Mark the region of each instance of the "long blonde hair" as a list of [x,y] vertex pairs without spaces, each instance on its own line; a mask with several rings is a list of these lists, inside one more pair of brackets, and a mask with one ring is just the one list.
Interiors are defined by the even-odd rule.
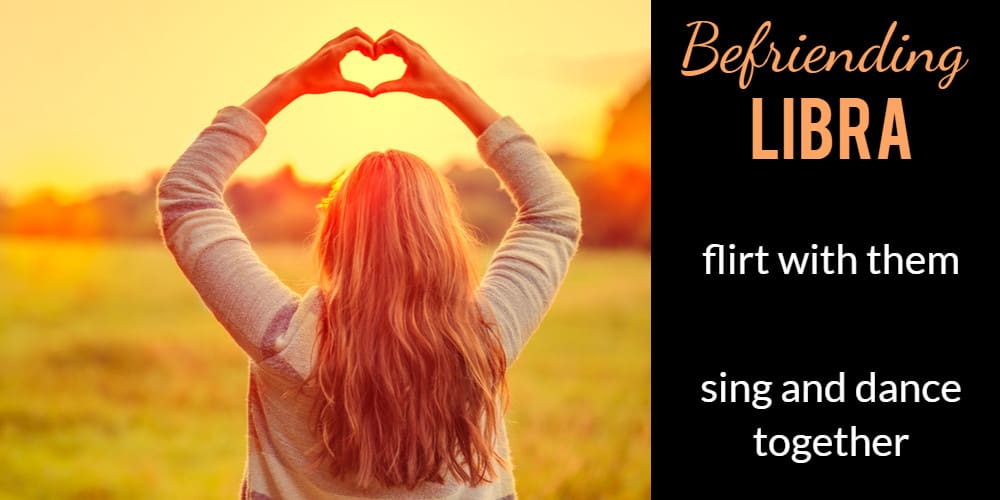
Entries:
[[487,321],[474,298],[477,281],[472,260],[470,236],[461,219],[454,190],[441,175],[413,154],[392,150],[367,155],[352,171],[339,177],[321,207],[324,211],[314,246],[324,307],[314,347],[314,365],[308,381],[318,388],[312,423],[322,440],[317,448],[322,464],[337,477],[347,477],[361,487],[415,487],[424,482],[444,483],[448,474],[471,486],[491,481],[504,462],[494,450],[496,430],[507,404],[506,361],[498,333]]

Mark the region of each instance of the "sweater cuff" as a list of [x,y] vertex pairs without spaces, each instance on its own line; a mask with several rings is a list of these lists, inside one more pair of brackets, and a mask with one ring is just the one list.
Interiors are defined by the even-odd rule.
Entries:
[[251,111],[241,106],[227,106],[219,110],[212,123],[215,124],[228,124],[250,141],[255,147],[261,144],[267,133],[266,126],[262,120],[255,114]]
[[505,116],[491,123],[477,139],[477,149],[483,160],[489,164],[492,157],[496,151],[512,140],[526,133],[510,116]]

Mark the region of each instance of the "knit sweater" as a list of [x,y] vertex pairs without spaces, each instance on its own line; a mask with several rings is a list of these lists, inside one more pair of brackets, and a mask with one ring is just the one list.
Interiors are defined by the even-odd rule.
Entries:
[[[516,498],[513,473],[504,469],[494,481],[475,488],[450,480],[444,484],[428,483],[411,490],[402,488],[362,490],[311,467],[305,452],[319,439],[308,423],[312,402],[296,390],[312,368],[312,348],[323,303],[320,291],[315,285],[300,296],[281,282],[260,260],[223,200],[223,188],[238,166],[258,148],[267,133],[264,123],[254,114],[243,107],[225,106],[168,171],[158,185],[158,219],[165,244],[210,311],[249,358],[248,411],[248,452],[240,498],[260,499],[385,498],[509,499]],[[483,161],[495,171],[517,207],[517,216],[494,254],[477,291],[477,302],[484,311],[492,311],[510,367],[548,310],[565,275],[581,234],[579,201],[567,180],[531,137],[508,116],[491,124],[476,140]],[[505,423],[500,419],[495,450],[511,464]]]

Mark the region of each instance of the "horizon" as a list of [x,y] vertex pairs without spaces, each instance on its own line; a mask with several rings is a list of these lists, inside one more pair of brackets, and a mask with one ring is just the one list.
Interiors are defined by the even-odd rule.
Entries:
[[[163,5],[138,5],[118,0],[106,0],[84,5],[64,1],[54,10],[51,5],[17,4],[0,21],[0,42],[10,47],[32,47],[30,52],[11,51],[5,58],[10,75],[0,84],[12,98],[7,110],[8,130],[0,138],[0,200],[14,204],[46,190],[61,200],[82,199],[110,190],[142,186],[154,172],[166,170],[223,105],[239,105],[272,77],[298,63],[339,32],[356,24],[375,38],[391,26],[424,45],[445,69],[466,81],[503,115],[511,115],[547,149],[591,160],[600,153],[612,114],[650,77],[650,4],[636,1],[624,3],[551,1],[540,4],[519,0],[502,10],[451,0],[416,6],[395,0],[374,6],[325,2],[290,6],[221,2],[205,6],[193,0]],[[302,97],[271,122],[265,142],[241,167],[237,179],[263,178],[290,163],[301,180],[322,183],[372,150],[405,149],[440,167],[477,160],[474,137],[442,105],[409,95],[389,94],[375,98],[343,93]],[[393,65],[381,60],[345,63],[345,72],[368,84],[366,76]]]
[[[15,206],[39,199],[50,199],[63,206],[86,202],[101,196],[125,191],[139,193],[158,182],[171,165],[147,168],[144,173],[134,178],[97,183],[84,189],[69,191],[61,189],[57,185],[49,183],[41,183],[19,192],[9,191],[0,183],[0,206]],[[254,183],[264,182],[273,177],[280,175],[282,170],[289,169],[297,182],[315,185],[326,184],[342,170],[350,168],[354,163],[349,163],[331,170],[327,178],[313,178],[304,174],[298,166],[289,162],[284,162],[251,174],[239,171],[230,182],[235,183],[245,182]],[[431,167],[447,174],[454,168],[466,168],[483,163],[478,157],[463,156],[448,158],[439,163],[432,163]],[[639,80],[640,84],[624,93],[611,107],[607,107],[608,113],[601,129],[602,133],[607,134],[613,125],[615,111],[620,111],[625,102],[638,90],[648,77],[647,71],[647,78]],[[579,152],[562,149],[549,149],[542,147],[553,158],[562,156],[593,163],[602,151],[596,150],[585,156]],[[604,147],[604,142],[600,141],[598,147]]]

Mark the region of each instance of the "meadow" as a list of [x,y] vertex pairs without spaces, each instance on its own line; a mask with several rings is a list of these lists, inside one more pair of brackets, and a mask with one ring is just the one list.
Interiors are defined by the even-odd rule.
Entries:
[[[203,305],[161,244],[155,241],[123,243],[14,239],[0,239],[0,452],[0,498],[35,499],[236,499],[245,458],[247,360]],[[583,249],[578,256],[551,311],[510,372],[511,406],[507,418],[519,495],[526,499],[637,499],[650,497],[650,260],[648,252]],[[302,292],[310,283],[311,270],[305,245],[271,244],[254,247],[288,285]],[[480,262],[485,266],[491,249],[483,248]]]

